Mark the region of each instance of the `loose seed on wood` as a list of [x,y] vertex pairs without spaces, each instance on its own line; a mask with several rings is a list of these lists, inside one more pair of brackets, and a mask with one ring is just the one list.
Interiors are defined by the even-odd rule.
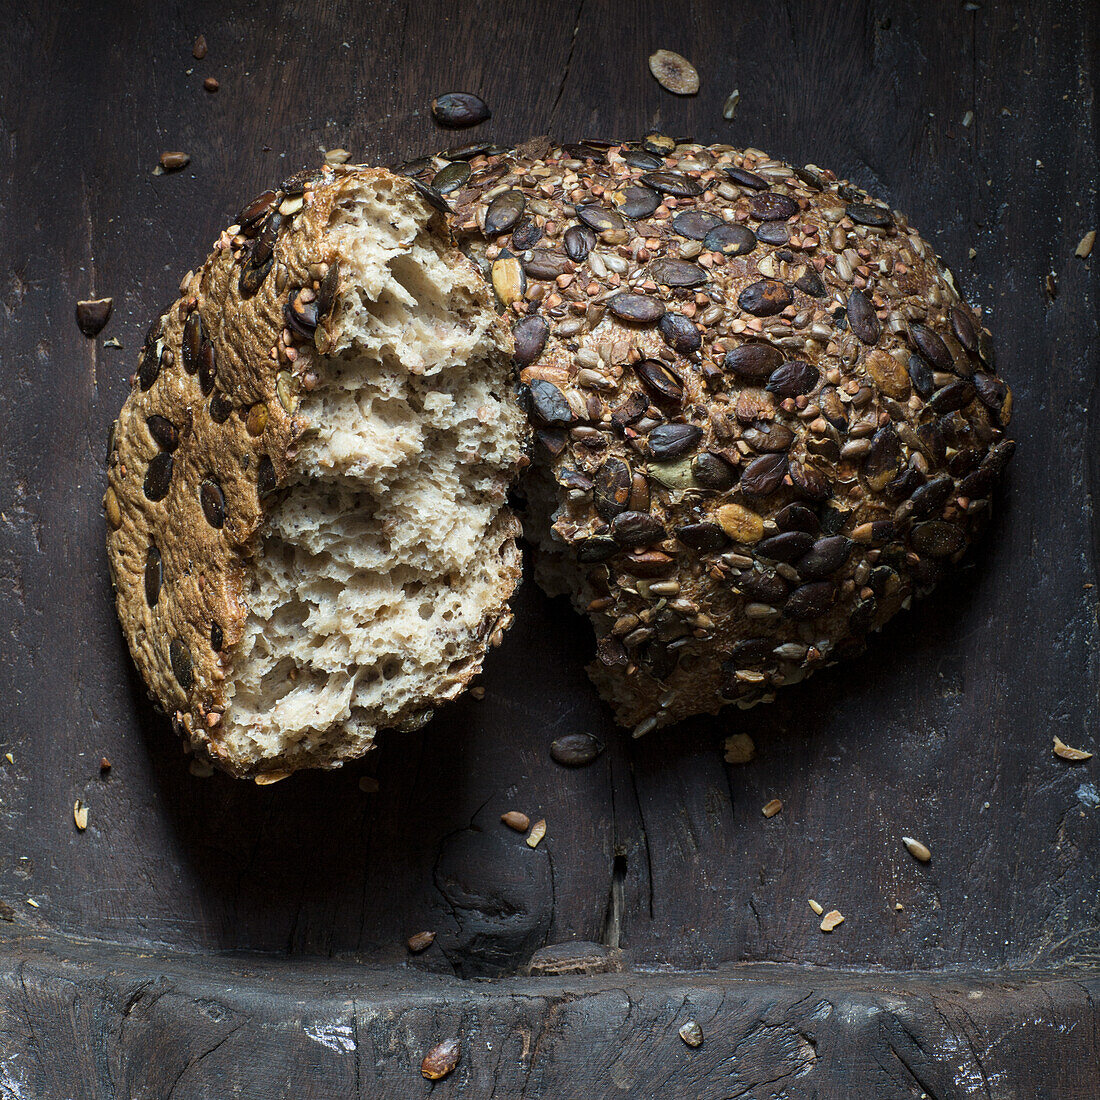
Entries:
[[211,76],[204,79],[203,84],[204,90],[211,94],[216,93],[219,89],[220,85],[217,79]]
[[515,831],[522,833],[526,833],[530,826],[530,820],[527,814],[517,811],[508,811],[501,815],[501,821],[507,826]]
[[1075,254],[1078,258],[1087,259],[1091,253],[1094,246],[1097,234],[1097,230],[1090,230],[1082,237],[1075,250]]
[[775,798],[765,804],[762,810],[763,815],[768,818],[773,817],[781,811],[782,807],[782,800]]
[[666,50],[658,50],[649,57],[648,62],[651,73],[666,90],[678,95],[693,95],[698,92],[700,85],[699,74],[685,58],[674,52]]
[[547,828],[545,819],[539,819],[531,828],[530,834],[526,837],[526,844],[532,849],[536,848],[544,837],[546,833]]
[[423,931],[413,935],[408,938],[407,943],[408,950],[414,954],[418,954],[424,951],[431,946],[436,937],[436,932]]
[[78,327],[82,334],[90,338],[96,336],[107,324],[113,308],[113,298],[107,297],[96,300],[83,300],[77,302],[75,313]]
[[422,1076],[429,1080],[439,1080],[450,1074],[457,1066],[461,1057],[461,1047],[458,1041],[454,1039],[448,1039],[435,1044],[425,1055],[422,1061],[421,1070]]
[[843,922],[845,918],[839,910],[832,910],[825,915],[819,927],[823,933],[830,933]]
[[824,912],[823,906],[811,897],[808,901],[809,906],[815,914],[821,916]]
[[190,161],[190,157],[187,153],[178,151],[163,152],[159,158],[160,164],[164,171],[175,171],[184,168]]
[[593,762],[603,750],[603,745],[593,736],[583,733],[566,735],[553,741],[550,748],[550,755],[555,762],[568,767],[583,767]]
[[207,43],[204,35],[199,34],[194,41],[192,52],[193,57],[197,60],[201,60],[205,58],[207,54]]
[[679,1028],[678,1033],[683,1042],[690,1047],[697,1048],[702,1044],[704,1037],[702,1030],[698,1022],[692,1019],[687,1021]]
[[725,120],[733,120],[735,116],[739,102],[740,96],[739,90],[735,89],[727,98],[723,106],[722,115]]
[[491,118],[491,112],[485,102],[477,96],[470,93],[454,92],[441,95],[432,100],[431,105],[432,116],[436,123],[442,127],[454,129],[467,128],[481,124]]
[[1058,737],[1054,735],[1053,742],[1053,750],[1056,755],[1063,759],[1075,762],[1085,761],[1092,757],[1094,753],[1084,750],[1076,749],[1067,745]]
[[931,858],[931,853],[929,848],[919,841],[911,837],[903,836],[902,841],[909,853],[922,862],[928,862]]
[[82,832],[87,829],[89,812],[87,807],[79,798],[74,804],[73,814],[74,818],[74,822],[77,830]]

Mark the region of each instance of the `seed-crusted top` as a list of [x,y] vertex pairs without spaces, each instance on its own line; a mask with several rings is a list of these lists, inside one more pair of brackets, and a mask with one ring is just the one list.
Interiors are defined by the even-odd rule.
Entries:
[[558,146],[539,138],[515,151],[475,144],[401,169],[447,198],[454,233],[479,263],[511,321],[538,444],[537,463],[556,488],[552,535],[543,545],[561,559],[555,570],[594,624],[599,648],[591,673],[623,722],[641,732],[735,701],[744,707],[861,647],[867,637],[958,560],[989,513],[992,488],[1013,450],[1003,433],[1011,411],[1011,391],[994,374],[989,334],[933,251],[896,210],[825,169],[787,166],[758,150],[679,143],[656,133],[637,143],[588,142]]
[[[266,503],[275,499],[296,459],[296,446],[309,424],[299,411],[299,395],[317,385],[319,358],[338,338],[333,307],[343,290],[339,259],[325,230],[344,191],[372,179],[383,179],[417,203],[439,201],[414,182],[381,169],[338,167],[302,172],[250,202],[219,238],[206,264],[183,279],[180,298],[150,326],[128,397],[108,440],[108,487],[103,500],[108,528],[108,555],[121,623],[136,663],[154,697],[173,716],[175,728],[229,771],[242,771],[243,763],[229,759],[219,740],[234,650],[246,626],[249,559],[255,554]],[[472,269],[468,280],[484,306],[492,300]],[[440,212],[430,212],[433,232],[449,234]],[[499,346],[509,347],[508,332],[499,325]],[[264,770],[277,769],[279,760],[269,760]],[[506,625],[506,605],[496,610]]]

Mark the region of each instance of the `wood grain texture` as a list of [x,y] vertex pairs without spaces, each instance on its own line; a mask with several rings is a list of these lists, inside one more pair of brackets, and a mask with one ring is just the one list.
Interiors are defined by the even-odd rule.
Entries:
[[[427,983],[411,996],[420,1038],[475,1012],[495,1013],[498,1096],[519,1088],[510,1056],[552,1016],[560,1044],[516,1064],[544,1066],[529,1095],[566,1095],[567,1070],[599,1032],[608,1075],[636,1020],[660,1020],[681,981],[729,1004],[749,1035],[763,1006],[714,979],[605,976],[579,1007],[561,985],[535,1007],[525,985],[455,985],[452,978],[516,973],[535,948],[576,938],[620,945],[627,965],[703,970],[743,962],[813,965],[812,993],[825,970],[981,971],[1004,995],[996,1020],[971,1026],[929,993],[915,1037],[871,978],[854,979],[815,1062],[818,1092],[730,1077],[741,1060],[735,1028],[698,1078],[668,1078],[663,1095],[840,1095],[840,1070],[822,1063],[872,1033],[883,1055],[881,1096],[1008,1096],[1029,1070],[1065,1085],[1055,1096],[1098,1095],[1095,987],[1017,983],[1014,972],[1094,973],[1100,962],[1100,800],[1095,763],[1072,766],[1051,755],[1051,736],[1094,749],[1098,716],[1096,454],[1100,354],[1096,262],[1073,257],[1075,244],[1097,221],[1098,8],[1084,0],[1035,4],[814,3],[482,2],[81,3],[50,1],[9,12],[0,58],[0,600],[0,755],[0,890],[19,935],[69,935],[212,960],[187,972],[190,1013],[214,985],[237,997],[220,951],[277,954],[240,1007],[181,1036],[163,1072],[210,1074],[230,1061],[232,1020],[277,1021],[290,1002],[264,1000],[327,955],[339,959],[335,1015],[366,1022],[347,966],[405,964],[407,935],[434,929],[438,942],[406,965]],[[432,95],[457,88],[482,94],[495,116],[469,138],[633,137],[652,127],[829,166],[906,210],[986,313],[1016,404],[1017,455],[993,530],[957,578],[886,630],[870,654],[783,692],[773,706],[707,718],[635,743],[615,729],[582,673],[592,645],[588,627],[526,583],[506,645],[489,658],[482,702],[466,697],[417,734],[389,736],[362,766],[261,788],[220,777],[196,779],[135,677],[115,621],[106,573],[100,505],[105,431],[122,402],[145,327],[243,200],[340,144],[365,161],[394,162],[461,140],[434,129],[427,110]],[[9,1048],[45,1074],[68,1071],[18,1045],[47,1025],[57,1041],[97,1051],[88,1082],[114,1081],[115,1095],[166,1095],[134,1076],[172,1044],[126,1005],[131,957],[113,976],[92,956],[36,968],[22,939],[7,945],[0,1067]],[[356,1071],[308,1038],[283,1053],[269,1034],[262,1052],[302,1095],[317,1095],[308,1066],[370,1096],[399,1079]],[[948,1033],[980,1042],[1022,1020],[1001,1079],[950,1083]],[[679,49],[703,74],[698,97],[672,98],[650,78],[644,59],[655,48]],[[566,771],[548,759],[551,739],[584,729],[608,744],[592,767]],[[409,1066],[382,989],[369,979],[361,1003],[378,998],[378,1066]],[[115,315],[97,341],[82,338],[72,316],[77,299],[113,295]],[[535,851],[498,822],[508,808],[547,818],[548,836]],[[630,1071],[687,1064],[674,1030],[667,1044],[630,1054]],[[722,764],[721,737],[747,731],[759,752],[747,767]],[[843,910],[846,923],[824,936],[805,900]],[[184,172],[153,176],[160,152],[190,152]],[[465,1096],[489,1095],[484,1061],[462,1078]],[[919,865],[900,844],[905,833],[930,845],[932,863]],[[40,1095],[90,1095],[62,1076]],[[736,119],[724,122],[720,107],[734,87],[742,94]],[[74,799],[89,804],[88,831],[73,828]],[[1063,1042],[1081,1043],[1072,1065],[1052,1061]],[[82,968],[99,996],[94,1010],[75,976]],[[652,1095],[636,1083],[593,1095]],[[190,44],[201,31],[210,53],[195,62]],[[785,806],[770,820],[759,809],[774,796]],[[376,795],[358,789],[360,775],[378,778]]]
[[[356,975],[321,961],[294,968],[259,960],[222,959],[222,980],[212,985],[208,967],[179,956],[137,955],[68,943],[61,952],[23,942],[17,963],[0,966],[0,1035],[7,1037],[0,1067],[0,1095],[165,1097],[222,1100],[225,1096],[393,1098],[429,1094],[419,1068],[425,1051],[442,1039],[458,1039],[463,1053],[454,1073],[430,1088],[432,1097],[584,1098],[657,1097],[853,1100],[1031,1097],[1090,1100],[1096,1096],[1098,1045],[1095,1010],[1100,981],[1020,975],[1007,985],[969,976],[841,975],[776,968],[736,968],[704,975],[607,975],[563,980],[509,978],[487,985],[361,968]],[[693,1018],[703,1030],[703,1045],[691,1049],[678,1037],[679,1026]],[[82,1052],[78,1058],[52,1057],[61,1050]]]

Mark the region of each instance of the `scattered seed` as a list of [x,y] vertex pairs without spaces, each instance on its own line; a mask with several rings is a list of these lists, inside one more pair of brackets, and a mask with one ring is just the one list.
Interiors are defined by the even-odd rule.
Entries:
[[738,107],[740,96],[739,90],[735,89],[728,97],[723,106],[722,113],[724,120],[733,120]]
[[971,110],[967,110],[962,117],[961,123],[964,128],[969,128],[973,122],[974,116],[974,112]]
[[5,760],[10,764],[14,764],[14,755],[10,752],[5,752]]
[[431,946],[435,939],[437,934],[429,931],[423,931],[413,935],[408,938],[407,943],[408,950],[415,954],[421,953]]
[[77,324],[82,334],[90,338],[96,336],[107,324],[113,308],[113,299],[108,297],[96,300],[83,300],[77,302],[75,311]]
[[205,37],[199,34],[194,41],[192,52],[193,57],[197,60],[203,60],[207,54],[207,43]]
[[1054,736],[1053,741],[1053,750],[1055,754],[1063,759],[1076,762],[1084,761],[1089,759],[1093,756],[1092,752],[1073,748],[1065,744],[1058,736]]
[[808,901],[809,906],[815,914],[820,916],[824,913],[823,906],[811,897]]
[[762,809],[763,815],[768,818],[773,817],[781,811],[782,807],[781,799],[775,798],[766,803]]
[[820,926],[821,932],[830,933],[844,921],[844,917],[839,910],[832,910],[826,914],[821,922]]
[[467,128],[481,124],[491,118],[491,112],[485,102],[477,96],[470,93],[455,92],[443,94],[432,100],[431,111],[435,122],[442,127],[454,129]]
[[273,772],[262,773],[254,777],[254,783],[257,785],[271,785],[279,782],[289,777],[290,772],[280,771],[271,771]]
[[178,151],[171,151],[160,154],[160,166],[166,171],[175,171],[184,168],[190,161],[190,157],[187,153]]
[[530,826],[530,820],[527,814],[517,811],[506,811],[500,818],[501,822],[515,831],[522,833],[526,833]]
[[333,166],[346,163],[351,159],[351,152],[341,147],[325,151],[324,157],[326,164]]
[[1097,234],[1096,230],[1089,230],[1083,237],[1076,247],[1075,252],[1076,256],[1083,259],[1088,258],[1094,246]]
[[39,903],[35,900],[31,898],[27,898],[25,903],[36,909],[40,907]]
[[749,763],[755,757],[755,745],[752,738],[747,734],[742,733],[731,735],[724,740],[724,762],[737,765]]
[[422,1076],[429,1080],[436,1080],[446,1077],[455,1069],[461,1059],[461,1048],[459,1042],[454,1039],[448,1039],[435,1044],[427,1053],[422,1060],[421,1069]]
[[584,733],[566,735],[553,741],[550,748],[550,755],[555,762],[568,767],[579,767],[587,765],[594,761],[604,749],[602,743],[592,736]]
[[121,527],[123,520],[121,509],[117,496],[113,488],[108,487],[104,496],[104,509],[106,518],[110,526],[113,530],[117,530]]
[[931,852],[929,848],[919,841],[911,837],[903,836],[902,841],[909,853],[922,862],[928,862],[931,858]]
[[648,60],[651,73],[666,90],[678,95],[694,95],[699,91],[700,83],[698,72],[685,58],[674,52],[666,50],[658,50],[650,56]]
[[693,1048],[697,1048],[702,1044],[704,1037],[702,1030],[698,1022],[693,1019],[687,1021],[680,1027],[678,1032],[680,1037],[686,1045]]
[[217,92],[220,86],[218,80],[213,77],[206,77],[203,82],[204,90],[212,94]]
[[536,848],[545,835],[547,827],[545,819],[539,819],[531,828],[530,834],[526,838],[527,845],[532,849]]

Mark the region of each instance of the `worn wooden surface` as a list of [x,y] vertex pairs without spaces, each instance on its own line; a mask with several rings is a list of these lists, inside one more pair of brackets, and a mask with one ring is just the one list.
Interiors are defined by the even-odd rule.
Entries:
[[[1009,1083],[1059,1072],[1057,1096],[1100,1095],[1100,1052],[1089,988],[1061,978],[1100,966],[1100,797],[1094,763],[1072,766],[1051,755],[1050,736],[1096,748],[1098,682],[1096,455],[1099,367],[1096,262],[1073,257],[1076,242],[1097,223],[1097,7],[1084,0],[1055,4],[797,3],[488,2],[80,4],[53,1],[10,11],[0,52],[0,627],[0,755],[0,885],[10,910],[0,1059],[43,1059],[53,1043],[79,1045],[103,1095],[137,1095],[144,1060],[172,1047],[182,1095],[207,1095],[185,1075],[221,1025],[192,1023],[208,999],[274,1028],[319,955],[336,959],[324,985],[340,1019],[388,1002],[385,982],[356,991],[356,964],[398,968],[427,1020],[419,1037],[492,1004],[495,1069],[464,1069],[463,1095],[515,1095],[518,1068],[499,1043],[553,1017],[563,1034],[533,1095],[560,1096],[597,1039],[607,1043],[591,1095],[838,1096],[846,1048],[883,1063],[882,1096],[1010,1096]],[[772,707],[721,715],[634,743],[615,730],[581,672],[591,646],[588,628],[526,584],[516,624],[484,675],[485,699],[459,701],[419,734],[388,736],[364,765],[260,788],[221,777],[197,779],[137,683],[115,622],[106,575],[100,507],[105,430],[122,402],[144,328],[244,199],[340,144],[365,161],[392,162],[454,142],[428,119],[430,97],[453,88],[480,92],[496,113],[473,137],[632,137],[654,127],[831,166],[908,212],[987,314],[1016,403],[1017,457],[991,535],[956,580],[886,630],[873,653],[784,692]],[[533,1007],[523,986],[465,986],[453,979],[511,974],[540,946],[577,938],[619,945],[628,966],[703,970],[743,962],[816,967],[802,992],[833,981],[850,1022],[886,996],[831,972],[855,969],[985,972],[986,1004],[1023,1053],[968,1083],[903,1071],[890,1057],[894,1024],[831,1024],[814,1068],[820,1088],[733,1081],[739,1032],[702,1056],[706,1073],[679,1085],[686,1048],[663,1038],[629,1064],[668,1073],[659,1090],[607,1083],[615,1048],[651,1033],[684,984],[736,1001],[746,1030],[767,982],[737,993],[706,977],[602,977],[621,993],[585,992],[580,1010],[561,984]],[[101,974],[96,952],[44,962],[26,937],[74,936],[161,952],[138,969],[149,975],[189,952],[176,1049],[164,1031],[128,1040],[127,961]],[[674,99],[650,78],[644,59],[655,48],[679,49],[698,65],[704,84],[697,98]],[[272,1050],[265,1056],[297,1065],[264,1089],[256,1062],[249,1095],[276,1095],[329,1069],[322,1045]],[[595,732],[609,747],[593,767],[568,772],[548,760],[549,741],[575,729]],[[908,1038],[929,1062],[955,1059],[966,1023],[936,1024],[938,997],[928,993],[925,1030]],[[98,341],[85,340],[72,319],[76,299],[113,295],[116,315]],[[535,852],[497,822],[512,807],[548,820],[547,838]],[[245,990],[220,952],[277,955]],[[750,732],[759,755],[748,767],[722,764],[721,737]],[[818,931],[809,896],[847,916],[831,936]],[[172,148],[191,153],[186,171],[154,177],[158,154]],[[403,940],[421,929],[439,932],[431,950],[409,959]],[[900,835],[918,835],[935,853],[927,866],[906,854]],[[339,1077],[368,1096],[397,1078],[353,1076]],[[64,1079],[24,1095],[90,1095]],[[412,1040],[394,1038],[393,1065],[408,1068]],[[1019,970],[1055,974],[1054,984],[1018,985]],[[88,831],[73,828],[75,799],[89,804]],[[1069,1041],[1076,1063],[1056,1067],[1052,1050]],[[720,111],[734,87],[742,96],[732,123]],[[210,43],[203,62],[190,56],[198,32]],[[776,796],[784,811],[765,821],[759,808]]]

